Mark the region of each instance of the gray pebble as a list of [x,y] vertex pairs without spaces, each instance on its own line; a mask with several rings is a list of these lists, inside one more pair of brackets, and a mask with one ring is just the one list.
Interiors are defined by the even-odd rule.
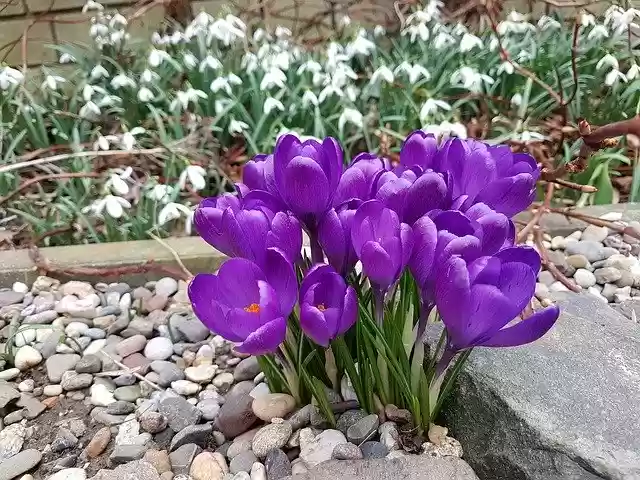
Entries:
[[236,456],[232,459],[229,465],[230,472],[235,474],[239,472],[250,472],[253,463],[257,462],[258,460],[256,456],[251,450],[242,452]]
[[368,459],[384,458],[389,452],[388,448],[380,442],[374,441],[368,441],[363,443],[360,447],[363,455],[363,458]]
[[351,443],[341,443],[343,444],[336,445],[332,453],[332,458],[336,460],[357,460],[363,458],[363,454],[359,447]]

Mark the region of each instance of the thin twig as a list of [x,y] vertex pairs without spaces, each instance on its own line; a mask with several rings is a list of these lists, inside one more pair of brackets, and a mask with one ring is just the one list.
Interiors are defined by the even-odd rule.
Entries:
[[158,236],[148,231],[149,236],[153,239],[159,243],[169,251],[172,255],[176,262],[183,272],[186,277],[190,279],[194,277],[193,273],[188,270],[184,264],[175,250],[168,244]]
[[522,230],[518,233],[517,238],[518,243],[519,243],[525,240],[530,232],[538,225],[543,215],[548,212],[550,208],[550,204],[553,196],[554,188],[554,184],[548,182],[543,205],[539,206],[532,218]]
[[134,376],[141,381],[146,383],[154,389],[158,391],[164,391],[161,387],[146,378],[117,360],[111,355],[103,349],[99,352],[104,355],[112,361],[113,363]]
[[543,266],[551,273],[554,278],[570,290],[576,292],[580,292],[581,288],[569,279],[561,272],[558,269],[549,259],[547,250],[542,243],[541,234],[541,230],[537,228],[534,232],[534,242],[537,247],[540,254]]

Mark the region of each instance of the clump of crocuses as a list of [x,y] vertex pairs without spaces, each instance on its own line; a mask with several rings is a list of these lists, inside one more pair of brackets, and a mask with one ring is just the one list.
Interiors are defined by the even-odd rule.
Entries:
[[[513,347],[537,340],[552,327],[560,312],[554,305],[532,314],[530,307],[541,259],[533,248],[515,245],[515,228],[511,218],[532,203],[540,170],[530,155],[512,152],[507,146],[491,146],[475,140],[439,139],[417,130],[404,141],[397,166],[368,152],[359,155],[345,168],[343,151],[335,139],[301,141],[294,135],[280,136],[273,154],[259,156],[245,165],[244,183],[237,184],[237,193],[203,201],[195,214],[195,224],[203,239],[229,257],[216,274],[197,274],[188,290],[196,314],[212,331],[237,344],[238,351],[258,355],[272,389],[289,391],[302,403],[314,398],[329,420],[333,419],[326,389],[335,389],[348,398],[343,386],[350,384],[361,407],[373,412],[389,403],[410,409],[419,432],[429,424],[441,403],[441,397],[473,347]],[[440,341],[425,348],[429,326],[442,329]],[[308,237],[308,248],[303,247],[303,231]]]

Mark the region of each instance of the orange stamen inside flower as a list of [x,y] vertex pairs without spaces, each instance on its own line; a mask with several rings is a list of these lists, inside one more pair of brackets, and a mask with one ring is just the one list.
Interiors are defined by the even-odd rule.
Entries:
[[243,309],[247,312],[254,313],[259,313],[260,311],[260,307],[258,304],[254,303]]
[[324,304],[319,304],[317,307],[321,312],[326,310],[326,306],[325,308]]

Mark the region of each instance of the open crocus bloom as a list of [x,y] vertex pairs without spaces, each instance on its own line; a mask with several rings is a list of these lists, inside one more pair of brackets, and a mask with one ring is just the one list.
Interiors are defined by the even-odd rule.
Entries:
[[241,352],[258,355],[275,351],[284,339],[286,333],[287,319],[295,304],[297,285],[294,271],[287,259],[277,250],[269,248],[264,270],[251,261],[240,258],[230,259],[222,265],[217,274],[197,274],[190,283],[188,293],[196,315],[209,329],[229,340],[238,343],[237,349]]
[[304,332],[316,343],[326,347],[330,341],[343,334],[356,322],[358,311],[358,304],[355,290],[346,284],[345,280],[331,267],[327,265],[315,265],[307,274],[301,283],[300,292],[300,325]]

